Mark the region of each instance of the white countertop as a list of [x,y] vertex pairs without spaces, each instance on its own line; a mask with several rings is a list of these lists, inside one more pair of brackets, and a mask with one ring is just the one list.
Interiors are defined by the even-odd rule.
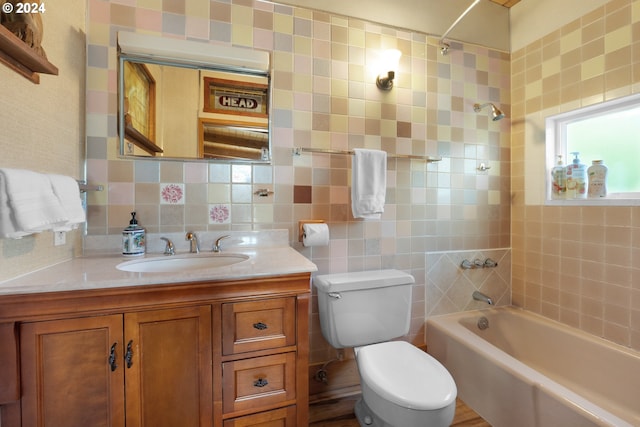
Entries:
[[[302,273],[317,272],[317,266],[290,246],[230,246],[223,250],[222,254],[244,254],[250,258],[232,265],[207,269],[195,269],[191,271],[175,273],[143,273],[120,271],[116,267],[119,263],[144,257],[127,257],[120,255],[101,255],[80,257],[16,278],[0,283],[0,295],[4,295],[96,289],[159,284],[246,279]],[[148,254],[143,258],[166,257],[162,254]]]

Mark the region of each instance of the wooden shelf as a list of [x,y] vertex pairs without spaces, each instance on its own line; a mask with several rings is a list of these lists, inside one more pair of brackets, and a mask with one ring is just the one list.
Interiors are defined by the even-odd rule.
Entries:
[[5,27],[0,24],[0,61],[29,80],[37,84],[39,83],[39,73],[58,75],[58,68],[36,53],[20,39],[11,32]]
[[126,123],[125,128],[125,137],[139,147],[143,149],[150,154],[154,156],[158,153],[163,153],[163,149],[157,145],[130,125]]

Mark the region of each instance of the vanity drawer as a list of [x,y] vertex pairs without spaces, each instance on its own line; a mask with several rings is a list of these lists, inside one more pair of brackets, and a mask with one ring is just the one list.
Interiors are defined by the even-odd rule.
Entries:
[[262,408],[266,409],[288,401],[292,403],[296,396],[296,352],[285,353],[223,363],[223,412],[227,414],[247,410],[258,411]]
[[228,355],[282,347],[296,344],[295,313],[295,297],[287,297],[246,302],[228,303],[222,305],[222,313],[223,331],[222,335],[223,345],[223,355]]
[[271,426],[296,427],[296,406],[289,406],[287,407],[245,416],[224,421],[224,427],[238,427]]

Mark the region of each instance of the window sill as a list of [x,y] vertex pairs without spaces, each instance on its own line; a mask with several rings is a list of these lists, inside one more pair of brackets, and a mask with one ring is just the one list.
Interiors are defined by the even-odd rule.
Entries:
[[640,198],[605,197],[607,198],[568,199],[546,200],[545,203],[546,206],[640,206]]

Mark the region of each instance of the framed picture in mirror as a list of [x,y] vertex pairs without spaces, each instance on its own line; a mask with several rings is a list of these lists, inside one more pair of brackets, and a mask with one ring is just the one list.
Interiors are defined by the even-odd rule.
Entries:
[[241,116],[268,118],[268,85],[245,81],[238,81],[208,77],[204,77],[204,96],[203,111],[209,113],[217,113]]
[[134,143],[152,154],[162,152],[162,149],[155,144],[155,126],[156,94],[155,79],[145,64],[136,62],[124,61],[124,124],[126,137]]

